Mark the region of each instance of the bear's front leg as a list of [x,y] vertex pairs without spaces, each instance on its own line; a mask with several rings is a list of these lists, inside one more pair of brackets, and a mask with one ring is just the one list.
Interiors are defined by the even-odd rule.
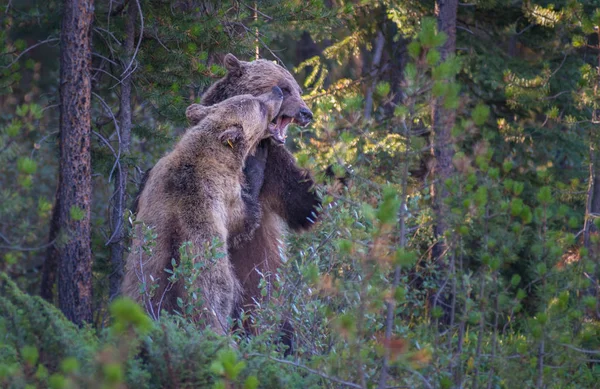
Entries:
[[263,185],[261,193],[261,202],[268,202],[270,208],[274,210],[280,217],[284,219],[290,228],[294,230],[310,229],[319,215],[321,200],[314,187],[314,181],[309,171],[298,167],[292,154],[282,145],[269,141],[268,153]]
[[244,219],[243,226],[241,231],[230,231],[232,235],[229,242],[231,246],[238,247],[241,243],[246,242],[252,239],[255,231],[258,227],[262,216],[259,198],[260,193],[264,180],[264,176],[268,153],[268,144],[263,141],[257,147],[255,154],[248,157],[245,162],[244,171],[244,184],[242,188],[242,198],[244,209]]

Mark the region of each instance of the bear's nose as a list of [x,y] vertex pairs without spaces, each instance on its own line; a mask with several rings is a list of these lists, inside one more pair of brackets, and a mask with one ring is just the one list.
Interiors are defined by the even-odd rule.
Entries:
[[307,108],[301,108],[298,113],[296,118],[301,125],[307,125],[313,118],[313,113]]

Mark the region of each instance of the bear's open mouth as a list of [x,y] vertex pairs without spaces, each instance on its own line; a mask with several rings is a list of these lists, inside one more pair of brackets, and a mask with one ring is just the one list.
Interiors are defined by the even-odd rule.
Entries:
[[273,139],[279,143],[284,144],[287,136],[287,128],[289,124],[293,121],[293,118],[285,115],[279,115],[273,120],[269,126],[269,130]]

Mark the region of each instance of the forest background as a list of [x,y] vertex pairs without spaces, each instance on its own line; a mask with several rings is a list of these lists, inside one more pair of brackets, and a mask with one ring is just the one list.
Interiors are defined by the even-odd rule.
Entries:
[[[156,387],[281,388],[338,387],[367,388],[565,388],[600,387],[600,357],[600,149],[600,1],[589,0],[294,1],[104,0],[1,0],[0,7],[0,387]],[[236,333],[236,344],[194,326],[183,302],[181,313],[152,321],[130,301],[115,300],[133,219],[129,209],[143,173],[169,150],[186,128],[185,108],[226,72],[220,62],[228,51],[247,61],[259,57],[279,62],[295,75],[316,118],[308,128],[290,128],[287,144],[301,166],[309,168],[322,184],[323,214],[312,232],[287,236],[286,266],[276,275],[278,304],[262,300],[253,319],[260,334],[249,338]],[[277,342],[280,319],[289,317],[296,331],[294,353],[285,357]],[[90,98],[59,104],[60,84],[74,95],[89,93]],[[331,191],[336,181],[322,173],[328,168],[347,185]],[[192,277],[191,270],[182,266],[180,277]]]

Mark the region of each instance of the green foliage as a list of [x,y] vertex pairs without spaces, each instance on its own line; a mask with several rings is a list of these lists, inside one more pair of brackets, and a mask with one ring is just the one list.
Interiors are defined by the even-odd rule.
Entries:
[[78,221],[82,220],[85,216],[85,211],[82,209],[74,205],[74,206],[71,207],[69,211],[70,218],[73,220]]
[[116,334],[125,332],[128,329],[134,329],[140,333],[143,334],[147,332],[151,329],[151,319],[142,311],[141,307],[131,300],[124,298],[120,298],[111,303],[110,312],[114,320],[112,327]]
[[[79,329],[65,318],[56,308],[37,297],[32,297],[22,293],[6,274],[1,273],[0,278],[0,331],[3,341],[0,351],[0,371],[7,372],[3,376],[0,372],[0,380],[2,386],[21,387],[28,383],[42,383],[49,379],[51,384],[58,385],[63,381],[58,376],[51,378],[49,372],[58,372],[62,360],[68,357],[81,361],[92,359],[97,343],[95,336],[87,329]],[[87,368],[84,372],[91,371]]]
[[[127,387],[308,388],[377,385],[385,360],[388,367],[386,387],[596,387],[600,373],[596,365],[600,334],[597,297],[592,291],[599,276],[595,251],[583,247],[580,232],[586,219],[600,227],[600,219],[586,214],[589,151],[598,145],[598,76],[595,49],[600,12],[592,1],[526,2],[473,0],[458,7],[457,55],[442,58],[442,48],[450,36],[438,30],[431,1],[329,2],[260,1],[255,20],[252,3],[170,2],[139,1],[143,13],[136,18],[135,61],[129,61],[124,51],[126,13],[115,9],[117,2],[97,4],[94,29],[93,166],[94,179],[93,224],[95,319],[88,327],[75,328],[50,304],[19,290],[37,293],[56,181],[58,112],[59,2],[7,2],[0,40],[0,250],[0,387]],[[283,268],[262,275],[255,315],[241,314],[231,337],[220,337],[202,327],[202,291],[194,282],[206,265],[224,258],[224,242],[206,242],[197,256],[186,242],[166,275],[186,292],[173,316],[148,314],[131,301],[119,299],[110,304],[106,287],[112,270],[107,240],[111,226],[107,219],[116,169],[127,169],[134,181],[133,166],[151,167],[185,129],[185,108],[225,72],[219,60],[229,50],[245,60],[253,56],[257,29],[261,55],[274,60],[273,53],[298,74],[316,119],[309,128],[291,127],[289,145],[301,166],[311,170],[324,185],[322,220],[310,233],[288,235]],[[438,102],[457,116],[451,135],[452,174],[441,182],[432,168],[432,109]],[[121,150],[117,133],[120,79],[129,72],[134,82],[134,126],[130,154],[114,161]],[[437,213],[432,182],[447,191],[443,264],[431,260]],[[279,341],[282,321],[290,321],[296,334],[293,359],[286,359]],[[148,255],[155,248],[156,230],[135,224],[130,222]],[[147,279],[139,285],[144,298],[153,297],[157,284]],[[378,32],[385,36],[381,64],[375,65]],[[81,220],[84,210],[72,208],[70,218]],[[332,165],[334,180],[318,173]],[[368,101],[374,103],[369,121],[364,118]],[[252,326],[250,338],[241,328]],[[132,197],[135,184],[125,188]],[[339,188],[342,177],[349,185]]]
[[[21,387],[25,386],[63,388],[69,387],[112,388],[124,383],[139,388],[159,388],[177,385],[190,385],[196,387],[208,387],[222,383],[234,384],[241,388],[278,388],[283,386],[293,388],[318,387],[318,380],[299,374],[269,359],[270,351],[263,356],[255,353],[265,344],[258,341],[244,345],[244,352],[257,355],[240,361],[241,354],[228,348],[229,339],[219,337],[207,331],[202,331],[188,322],[169,317],[156,324],[138,318],[145,317],[139,307],[126,300],[115,301],[110,308],[114,314],[112,330],[97,335],[87,329],[78,329],[72,324],[54,307],[38,298],[25,295],[4,275],[0,275],[0,289],[2,293],[0,300],[0,326],[3,344],[0,348],[0,384],[4,387]],[[122,332],[126,328],[138,330]],[[126,312],[130,309],[136,313]]]

